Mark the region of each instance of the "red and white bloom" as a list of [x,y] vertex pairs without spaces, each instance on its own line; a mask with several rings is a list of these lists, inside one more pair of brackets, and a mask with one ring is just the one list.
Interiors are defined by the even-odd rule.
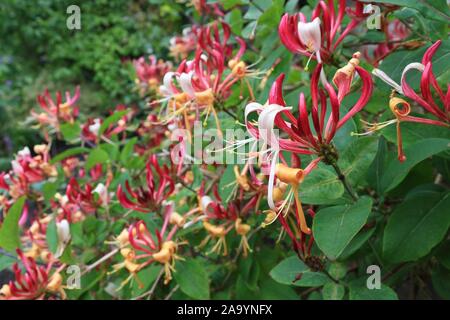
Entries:
[[[422,63],[414,62],[409,64],[404,68],[401,78],[401,85],[398,84],[385,73],[378,69],[374,69],[372,73],[392,87],[397,92],[413,101],[422,107],[430,117],[420,117],[410,115],[411,111],[410,104],[405,100],[391,95],[389,106],[396,118],[382,123],[367,124],[369,128],[368,133],[378,130],[395,123],[397,128],[398,159],[402,162],[406,160],[402,145],[402,138],[400,124],[402,122],[413,122],[446,127],[450,127],[450,90],[448,90],[449,85],[447,83],[447,90],[441,88],[438,83],[432,69],[432,58],[442,42],[439,40],[427,49],[422,59]],[[406,74],[412,70],[421,71],[420,94],[413,90],[408,83]],[[437,100],[432,93],[432,88],[436,93]]]

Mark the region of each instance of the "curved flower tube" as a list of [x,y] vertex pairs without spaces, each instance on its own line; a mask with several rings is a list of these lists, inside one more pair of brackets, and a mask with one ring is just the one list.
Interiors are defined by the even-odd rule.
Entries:
[[61,269],[65,267],[64,265],[51,274],[53,263],[51,260],[46,266],[39,266],[33,258],[27,257],[18,248],[17,253],[25,269],[25,273],[24,275],[17,262],[13,266],[13,270],[15,279],[4,285],[0,290],[0,300],[25,300],[36,299],[41,300],[50,294],[54,298],[57,293],[61,299],[65,299],[66,295],[62,286],[63,279],[60,273]]
[[[368,127],[367,134],[395,123],[397,128],[398,159],[402,162],[407,159],[403,151],[400,122],[412,122],[445,127],[450,127],[450,90],[448,90],[448,84],[446,94],[440,87],[432,70],[432,59],[441,43],[441,39],[429,47],[424,54],[421,63],[417,62],[410,63],[404,68],[401,78],[401,85],[398,84],[385,73],[379,69],[375,69],[371,72],[379,78],[392,87],[394,91],[390,98],[389,107],[395,116],[395,119],[379,123],[365,123]],[[394,96],[395,91],[417,103],[429,114],[431,118],[414,116],[410,116],[411,108],[408,102]],[[414,91],[408,83],[406,76],[408,72],[415,69],[421,72],[420,90],[420,95]],[[432,88],[436,92],[437,100],[433,97]]]
[[169,173],[169,168],[165,165],[161,167],[158,163],[156,155],[152,155],[146,165],[146,188],[140,187],[136,189],[132,189],[128,180],[125,183],[125,188],[128,195],[124,192],[122,185],[119,185],[117,191],[117,197],[122,206],[128,209],[146,213],[152,212],[157,209],[157,207],[173,193],[175,189],[175,184]]
[[312,58],[317,59],[318,63],[326,62],[330,59],[331,54],[351,31],[356,28],[366,15],[363,12],[363,4],[356,0],[356,6],[354,11],[347,10],[351,19],[345,28],[341,31],[346,8],[346,0],[340,0],[337,9],[333,0],[326,2],[321,0],[314,9],[311,18],[311,22],[307,22],[307,20],[303,13],[299,13],[294,15],[285,14],[281,19],[278,30],[281,41],[291,52],[300,54]]

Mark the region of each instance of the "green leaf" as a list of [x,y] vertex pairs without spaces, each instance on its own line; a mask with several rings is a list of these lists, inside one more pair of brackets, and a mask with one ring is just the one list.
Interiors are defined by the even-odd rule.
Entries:
[[46,201],[50,201],[56,193],[58,189],[59,185],[57,182],[47,182],[43,185],[42,190],[44,198]]
[[284,0],[273,0],[275,1],[271,1],[271,6],[267,9],[264,12],[258,19],[258,23],[262,25],[266,25],[270,27],[276,27],[278,24],[281,18],[283,11]]
[[444,238],[450,226],[450,217],[448,209],[450,206],[450,192],[443,193],[433,192],[425,192],[416,194],[413,198],[409,198],[396,208],[389,219],[385,229],[383,240],[383,257],[392,262],[397,262],[412,261],[424,256]]
[[331,276],[336,279],[341,279],[346,275],[347,271],[347,267],[345,263],[337,262],[333,262],[330,266],[328,271]]
[[240,9],[236,8],[237,9],[234,9],[225,16],[225,21],[230,25],[232,32],[239,36],[242,32],[243,24],[242,14]]
[[236,189],[237,188],[236,179],[234,172],[234,165],[228,165],[223,174],[220,180],[218,191],[219,189],[219,194],[223,202],[223,204],[226,204],[232,199],[233,193]]
[[161,266],[156,265],[152,265],[148,267],[141,270],[137,273],[137,277],[140,281],[141,282],[135,281],[133,281],[133,284],[131,289],[133,297],[136,297],[142,294],[148,290],[154,282],[158,276],[158,275],[161,270]]
[[184,293],[192,298],[197,299],[209,299],[209,283],[208,274],[204,266],[200,261],[192,259],[187,259],[189,260],[178,262],[176,265],[176,270],[173,274],[180,288]]
[[378,192],[376,193],[381,193],[381,178],[385,170],[387,163],[386,159],[387,153],[387,146],[386,139],[382,136],[381,136],[378,143],[378,150],[374,160],[371,165],[367,174],[368,178],[369,185],[373,187]]
[[96,149],[92,149],[88,156],[86,163],[86,169],[89,170],[95,166],[95,165],[100,163],[102,164],[106,163],[110,160],[110,156],[107,152],[100,148],[94,148]]
[[302,183],[300,187],[300,198],[303,203],[314,204],[332,204],[344,194],[344,187],[337,177],[335,173],[331,171],[320,163],[316,169],[312,171]]
[[134,148],[134,147],[137,142],[137,137],[133,137],[132,139],[128,140],[124,147],[123,148],[120,155],[120,160],[122,164],[126,165],[131,161],[129,160],[134,158],[132,156]]
[[[282,261],[270,271],[270,275],[273,279],[279,283],[287,285],[291,285],[303,287],[317,287],[323,285],[329,281],[328,277],[324,274],[320,272],[316,272],[312,271],[296,256],[292,256],[287,258]],[[300,280],[295,281],[295,279],[301,274]]]
[[360,182],[361,178],[364,178],[367,173],[368,169],[376,155],[378,144],[378,139],[375,137],[363,137],[361,138],[355,139],[349,144],[340,157],[338,161],[339,166],[351,185],[356,185]]
[[414,9],[421,13],[426,17],[433,20],[440,21],[447,23],[450,19],[449,12],[448,14],[448,9],[446,6],[445,1],[440,1],[443,5],[437,5],[438,1],[434,0],[418,0],[414,1],[406,0],[373,0],[375,1],[369,0],[363,0],[364,2],[379,3],[391,4]]
[[0,255],[0,272],[4,270],[5,269],[9,268],[12,264],[16,262],[17,261],[13,258],[6,255],[2,255],[1,257]]
[[349,296],[350,300],[398,300],[397,293],[389,287],[381,283],[381,289],[368,289],[366,285],[362,284],[351,283],[349,287]]
[[330,207],[320,210],[316,215],[313,222],[313,232],[315,240],[320,249],[331,259],[336,259],[342,253],[345,248],[366,222],[371,211],[372,203],[372,199],[367,197],[362,197],[355,203],[351,205],[345,205]]
[[269,278],[265,278],[261,283],[260,290],[260,298],[264,300],[297,300],[299,299],[298,295],[293,288],[280,284]]
[[13,251],[21,246],[20,239],[19,221],[22,213],[26,198],[21,196],[12,206],[8,211],[2,225],[0,229],[0,247],[8,251]]
[[115,112],[104,120],[101,125],[99,129],[98,134],[99,137],[107,130],[109,126],[117,122],[130,111],[128,110],[120,110],[122,111]]
[[69,141],[74,140],[80,137],[81,129],[80,125],[77,121],[73,123],[67,123],[61,124],[60,129],[63,136],[66,141]]
[[80,154],[89,152],[90,149],[83,147],[77,147],[69,149],[68,149],[51,159],[50,163],[53,164],[54,164],[67,158],[70,157]]
[[345,294],[345,288],[343,285],[335,283],[336,282],[329,282],[323,286],[322,291],[323,298],[326,300],[342,300]]
[[371,228],[367,230],[361,230],[349,243],[341,254],[339,258],[339,260],[344,260],[348,258],[353,254],[359,249],[368,241],[375,231],[376,228]]
[[445,150],[449,147],[450,140],[444,139],[433,138],[429,139],[426,139],[419,141],[405,149],[406,160],[403,163],[398,161],[391,161],[382,177],[381,182],[382,189],[384,192],[388,192],[398,185],[406,177],[408,173],[415,165],[429,157]]
[[432,281],[433,287],[442,299],[450,300],[450,271],[439,265],[432,271]]
[[46,232],[46,238],[47,242],[50,252],[55,253],[56,253],[57,248],[58,244],[58,239],[56,221],[54,218],[48,223],[48,226]]

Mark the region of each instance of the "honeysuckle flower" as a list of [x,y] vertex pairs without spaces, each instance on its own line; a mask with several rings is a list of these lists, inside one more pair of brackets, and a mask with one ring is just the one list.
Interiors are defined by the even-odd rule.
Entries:
[[4,285],[0,290],[0,300],[28,300],[35,299],[39,300],[47,298],[54,298],[58,297],[62,299],[66,299],[66,295],[62,285],[62,281],[63,279],[60,273],[65,266],[64,265],[52,272],[52,268],[55,262],[51,261],[44,266],[38,265],[34,259],[24,255],[22,251],[18,249],[17,253],[25,269],[24,275],[17,262],[13,266],[13,270],[15,279]]
[[101,201],[102,205],[107,205],[109,202],[109,196],[107,188],[103,183],[99,183],[96,187],[92,192],[98,194],[99,197]]
[[224,14],[221,10],[218,3],[208,3],[207,0],[191,0],[192,5],[194,6],[197,11],[201,16],[205,14],[209,15],[212,14],[219,17],[223,17],[225,15]]
[[[365,123],[368,127],[367,134],[383,128],[392,124],[396,124],[397,128],[398,159],[402,162],[407,159],[403,151],[402,144],[402,139],[400,122],[413,122],[446,127],[450,127],[450,96],[448,88],[446,94],[439,86],[432,69],[432,58],[442,42],[439,40],[427,49],[424,55],[421,63],[417,62],[410,63],[404,68],[401,78],[401,85],[398,84],[385,73],[378,69],[374,69],[372,73],[389,85],[393,87],[394,91],[390,98],[389,107],[395,117],[395,119],[379,123]],[[395,91],[413,101],[422,107],[432,118],[419,117],[410,115],[411,109],[409,102],[401,98],[395,97]],[[421,77],[420,86],[421,91],[419,96],[408,84],[406,74],[412,70],[417,70],[422,73]],[[432,94],[432,88],[436,91],[437,101]]]
[[[333,81],[338,89],[337,93],[330,83],[324,83],[324,89],[319,89],[319,81],[322,65],[318,64],[312,75],[311,88],[312,107],[309,115],[306,104],[306,100],[303,93],[300,94],[298,108],[299,116],[295,117],[291,111],[292,107],[286,107],[282,92],[282,83],[284,79],[284,74],[280,75],[271,88],[268,101],[265,106],[255,103],[247,105],[245,113],[245,119],[247,130],[253,138],[262,140],[262,149],[255,154],[270,155],[264,160],[270,165],[267,195],[269,207],[278,214],[282,211],[288,212],[293,196],[296,203],[300,230],[308,235],[310,231],[306,224],[300,201],[297,194],[298,188],[305,174],[300,168],[288,168],[282,157],[284,164],[277,164],[278,157],[281,155],[280,151],[286,151],[296,154],[314,154],[319,157],[314,159],[305,170],[307,174],[322,160],[329,161],[327,154],[333,150],[331,142],[337,131],[341,127],[355,114],[363,108],[370,98],[372,91],[372,82],[369,73],[359,66],[359,53],[356,53],[347,65],[337,71]],[[349,93],[355,71],[359,75],[363,83],[361,90],[361,96],[342,118],[340,114],[340,106],[344,97]],[[292,188],[284,202],[277,206],[273,197],[283,199],[279,196],[284,194],[284,190],[276,185],[276,178],[285,184],[289,184]],[[288,182],[284,181],[285,174],[296,171],[299,179]],[[257,124],[248,121],[248,116],[253,112],[259,112]],[[331,108],[330,114],[326,120],[328,104]],[[283,137],[279,136],[275,130],[276,129],[284,133]]]
[[[90,142],[97,143],[102,139],[110,143],[109,138],[120,133],[124,133],[126,129],[127,123],[132,116],[132,112],[130,112],[122,117],[122,118],[115,123],[110,124],[107,128],[103,131],[101,136],[99,136],[99,131],[103,123],[103,119],[99,118],[92,119],[88,119],[82,126],[81,135],[81,140]],[[124,105],[117,105],[114,111],[122,111],[127,109]]]
[[291,16],[288,14],[283,15],[278,28],[280,39],[287,49],[294,53],[297,53],[312,58],[317,59],[318,63],[326,63],[342,41],[353,29],[357,27],[364,17],[363,10],[363,4],[356,0],[354,13],[347,9],[351,19],[344,29],[342,23],[345,15],[346,7],[346,0],[339,0],[338,8],[335,7],[334,1],[328,1],[328,4],[321,0],[314,9],[312,13],[310,22],[308,22],[304,14],[300,13]]
[[128,180],[125,183],[125,188],[128,195],[124,192],[122,185],[119,185],[117,191],[117,197],[122,206],[128,209],[146,213],[152,212],[157,209],[159,205],[173,193],[175,189],[175,184],[169,173],[169,168],[165,165],[161,167],[158,163],[156,156],[152,155],[146,165],[146,187],[139,187],[136,189],[132,189]]
[[72,177],[69,182],[66,189],[66,195],[69,203],[79,206],[79,207],[84,213],[89,214],[96,212],[96,210],[104,205],[102,197],[97,198],[93,195],[95,194],[94,189],[90,183],[85,183],[84,189],[81,187],[75,177]]
[[177,61],[181,60],[186,59],[190,52],[194,51],[197,45],[197,39],[198,27],[194,25],[194,26],[183,29],[182,35],[174,37],[170,39],[170,55]]
[[59,128],[60,122],[67,122],[72,123],[78,117],[79,111],[75,105],[80,95],[80,88],[78,85],[73,96],[67,91],[65,94],[65,102],[62,101],[62,94],[58,91],[56,94],[56,101],[52,99],[48,90],[45,90],[44,95],[38,95],[37,98],[39,104],[43,112],[38,113],[33,110],[31,112],[32,117],[36,119],[41,125],[49,125],[59,133]]
[[[176,71],[166,73],[159,90],[164,99],[151,102],[151,105],[167,101],[166,115],[162,116],[164,124],[175,121],[179,128],[185,128],[190,133],[193,121],[200,121],[200,116],[204,115],[203,121],[205,125],[211,113],[214,117],[218,134],[222,135],[216,108],[222,105],[231,94],[233,85],[239,82],[247,85],[251,98],[255,99],[248,77],[257,77],[262,73],[251,69],[254,65],[247,65],[242,59],[246,49],[246,45],[243,39],[236,37],[239,48],[233,57],[232,54],[232,47],[228,42],[232,30],[225,22],[210,24],[198,32],[198,47],[193,60],[182,60]],[[222,32],[218,27],[221,26]]]
[[71,239],[70,226],[68,221],[64,219],[56,223],[56,227],[58,239],[57,247],[54,258],[57,259],[62,256],[66,247],[69,243]]
[[34,183],[40,182],[48,178],[57,176],[57,171],[55,166],[50,163],[49,148],[45,145],[37,145],[34,149],[36,155],[32,156],[30,149],[26,147],[18,152],[14,160],[11,161],[12,170],[7,174],[3,172],[0,176],[0,189],[4,189],[7,190],[10,196],[15,199],[30,192],[30,185]]
[[[198,248],[204,248],[211,240],[215,242],[211,249],[206,254],[214,253],[221,254],[224,256],[228,255],[228,248],[226,240],[227,234],[234,229],[241,238],[238,251],[242,250],[243,256],[246,257],[251,250],[249,245],[247,236],[252,227],[243,222],[243,217],[247,215],[253,209],[257,211],[256,205],[260,196],[253,197],[247,201],[242,198],[230,201],[226,207],[220,203],[222,202],[216,186],[213,189],[215,200],[204,194],[204,183],[199,190],[199,207],[201,215],[195,218],[189,223],[185,225],[185,228],[195,222],[202,220],[203,226],[207,233],[207,235],[198,246]],[[185,217],[191,215],[190,211]]]
[[172,64],[169,62],[165,62],[161,59],[157,60],[157,58],[153,55],[148,56],[148,64],[143,56],[133,61],[133,65],[135,69],[137,78],[136,82],[139,86],[141,95],[144,95],[148,91],[156,91],[160,82],[162,81],[164,75],[172,69]]
[[[369,73],[357,65],[357,53],[347,66],[337,71],[334,81],[338,89],[337,93],[330,83],[326,83],[324,89],[319,89],[319,75],[321,71],[322,65],[318,65],[313,73],[311,81],[311,92],[312,104],[311,113],[308,113],[304,93],[300,94],[298,107],[299,117],[294,117],[291,106],[286,108],[282,92],[282,84],[285,74],[281,74],[273,84],[269,94],[268,104],[264,106],[254,103],[247,105],[246,110],[246,117],[253,112],[259,112],[257,127],[250,122],[246,121],[247,129],[251,136],[263,140],[263,147],[261,152],[267,152],[267,145],[273,153],[279,150],[288,151],[299,154],[316,154],[321,158],[324,146],[330,144],[337,130],[365,106],[371,95],[373,87]],[[345,115],[341,117],[340,112],[340,106],[344,97],[349,93],[349,89],[355,72],[359,75],[362,81],[361,96]],[[277,129],[286,134],[289,138],[279,137],[273,129]],[[330,116],[326,119],[328,105],[327,99],[331,108]],[[313,127],[311,128],[309,119],[310,115]],[[275,166],[273,163],[271,172]],[[286,121],[283,116],[287,117]]]
[[24,255],[31,258],[36,259],[40,258],[42,261],[47,262],[54,258],[49,250],[48,245],[46,238],[46,234],[48,225],[53,218],[48,215],[34,220],[29,228],[25,230],[24,234],[21,238],[21,242],[24,248]]
[[173,213],[173,207],[170,205],[166,207],[163,224],[160,230],[157,230],[152,234],[142,220],[131,225],[128,231],[129,237],[129,242],[134,251],[135,251],[134,260],[139,266],[138,271],[153,263],[159,263],[163,265],[165,273],[165,278],[164,283],[167,284],[172,280],[172,272],[175,272],[175,261],[182,259],[176,253],[180,244],[174,241],[173,238],[178,228],[178,227],[175,223],[169,232],[168,228],[170,220]]

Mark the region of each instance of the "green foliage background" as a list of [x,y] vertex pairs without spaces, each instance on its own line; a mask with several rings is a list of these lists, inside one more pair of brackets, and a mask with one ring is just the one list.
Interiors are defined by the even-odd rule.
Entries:
[[[300,194],[305,204],[320,205],[313,226],[316,243],[313,254],[327,256],[324,272],[316,272],[293,255],[288,241],[276,243],[279,229],[269,228],[254,236],[251,243],[254,251],[249,258],[235,261],[220,257],[212,264],[209,258],[194,255],[178,265],[175,280],[181,289],[175,293],[174,298],[261,299],[386,299],[409,298],[409,292],[416,290],[418,298],[450,298],[449,244],[450,208],[449,195],[450,167],[448,146],[449,130],[408,123],[402,124],[405,150],[409,160],[402,164],[397,163],[395,152],[395,127],[386,128],[376,136],[361,138],[352,137],[349,132],[362,130],[357,116],[346,124],[334,141],[340,153],[339,163],[358,192],[365,194],[356,203],[352,203],[334,172],[325,166],[319,166],[302,186]],[[22,146],[31,144],[37,139],[34,131],[18,125],[35,103],[35,96],[48,87],[50,91],[71,89],[79,83],[83,88],[80,103],[84,115],[104,114],[118,103],[143,104],[133,89],[133,72],[125,60],[153,53],[167,60],[169,39],[188,25],[204,20],[193,8],[175,1],[140,0],[84,1],[79,3],[82,11],[82,31],[71,31],[66,28],[66,7],[77,2],[69,0],[57,1],[45,0],[31,1],[11,0],[0,3],[0,137],[11,139],[11,144],[0,140],[0,170],[8,167],[11,155]],[[277,28],[281,14],[301,11],[309,16],[316,1],[221,0],[208,3],[219,2],[227,13],[224,18],[230,25],[234,34],[252,42],[252,46],[245,56],[248,61],[259,61],[258,68],[264,70],[276,65],[265,86],[258,90],[257,101],[265,101],[271,83],[282,72],[287,73],[287,103],[295,106],[300,92],[308,94],[309,77],[291,66],[305,63],[307,58],[290,54],[279,42]],[[424,44],[419,48],[402,48],[386,58],[380,67],[398,81],[405,65],[420,60],[426,48],[437,39],[444,40],[434,60],[435,74],[441,84],[448,83],[450,72],[448,66],[450,43],[447,36],[449,12],[445,1],[409,1],[391,0],[382,2],[400,6],[391,16],[409,24],[411,31],[410,39]],[[104,221],[90,217],[83,222],[72,225],[73,247],[90,247],[80,254],[82,262],[87,264],[95,259],[95,248],[102,246],[111,229],[117,234],[127,221],[118,219],[111,227]],[[363,30],[346,38],[340,51],[333,54],[335,66],[343,65],[361,43],[382,43],[385,39],[381,32]],[[70,291],[70,298],[112,298],[104,289],[105,269],[92,271],[82,279],[83,290]],[[137,172],[141,163],[131,165],[124,148],[111,150],[104,144],[89,152],[88,163],[120,163]],[[362,113],[367,119],[389,117],[386,107],[390,90],[376,79],[373,97]],[[376,291],[368,290],[365,285],[367,267],[375,263],[383,268],[383,287]],[[158,275],[158,269],[153,267],[140,271],[147,290]],[[226,104],[235,107],[241,120],[245,102],[232,96]],[[125,298],[139,295],[144,291],[136,285],[122,291],[120,295]],[[234,179],[231,169],[224,172],[219,185],[224,186]],[[359,97],[357,91],[344,100],[344,105]],[[193,243],[204,235],[195,232],[189,236]],[[126,174],[121,174],[113,180],[115,185],[126,178]],[[226,124],[232,126],[234,121],[221,114]],[[0,265],[9,266],[12,262],[2,257]],[[163,287],[160,296],[166,296],[171,289]],[[186,192],[175,195],[177,201],[187,196]],[[194,183],[198,185],[203,178],[200,172]],[[437,175],[443,182],[439,185],[433,183]],[[362,66],[369,70],[371,66],[362,61]],[[227,198],[226,190],[221,190],[223,199]],[[149,219],[134,213],[133,218],[138,218]],[[297,281],[293,281],[300,272],[303,276]],[[55,189],[64,182],[57,180]]]

